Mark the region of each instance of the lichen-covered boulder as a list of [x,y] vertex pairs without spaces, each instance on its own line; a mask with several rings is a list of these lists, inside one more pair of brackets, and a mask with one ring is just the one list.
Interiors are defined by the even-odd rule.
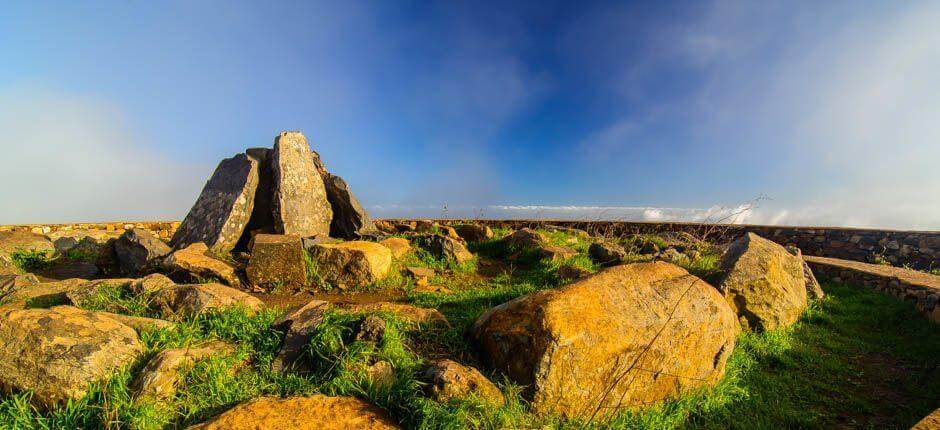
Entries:
[[148,294],[154,293],[165,288],[171,287],[175,285],[175,282],[168,277],[162,274],[154,273],[135,280],[128,286],[129,290],[135,295]]
[[348,239],[358,239],[363,233],[377,230],[371,219],[356,197],[351,192],[346,182],[339,176],[324,172],[322,176],[326,191],[327,197],[333,212],[330,228],[330,236]]
[[13,297],[22,290],[31,286],[38,285],[40,282],[38,278],[32,274],[0,274],[0,304],[11,302]]
[[87,311],[67,306],[59,306],[48,309],[0,309],[0,386],[21,390],[31,390],[34,394],[33,400],[45,406],[52,406],[69,399],[78,399],[85,395],[90,383],[106,379],[124,367],[129,365],[142,353],[144,348],[135,330],[101,313]]
[[620,244],[609,242],[595,242],[590,245],[588,251],[589,256],[594,262],[603,266],[610,266],[620,264],[626,258],[627,254],[626,250]]
[[259,180],[259,165],[257,160],[244,154],[238,154],[234,157],[222,160],[204,187],[195,203],[174,234],[171,243],[175,248],[181,248],[194,243],[203,243],[216,252],[227,252],[235,247],[242,235],[252,213]]
[[12,254],[18,251],[29,251],[46,253],[50,255],[56,251],[53,243],[46,236],[24,231],[0,231],[0,259],[8,261],[12,261]]
[[532,248],[538,247],[547,241],[545,237],[540,233],[530,228],[523,228],[513,232],[502,239],[502,242],[511,248],[517,249]]
[[217,355],[229,354],[235,350],[232,346],[220,341],[214,341],[197,347],[169,349],[161,351],[151,358],[135,379],[133,389],[136,397],[157,400],[168,398],[175,393],[180,377],[180,372],[183,367],[192,365],[195,361]]
[[233,266],[219,259],[207,255],[209,250],[204,243],[193,243],[182,249],[177,250],[168,255],[163,261],[162,266],[169,272],[170,276],[182,280],[194,280],[198,281],[209,280],[217,280],[231,286],[240,286],[240,281]]
[[161,258],[168,254],[173,250],[165,243],[147,230],[134,228],[126,231],[114,242],[114,247],[115,255],[122,271],[130,274],[137,273],[149,267]]
[[603,417],[627,409],[658,402],[698,388],[714,384],[723,376],[727,359],[733,349],[738,328],[734,313],[714,288],[681,268],[667,263],[657,262],[615,266],[557,289],[539,291],[504,303],[486,312],[476,320],[471,329],[471,337],[478,346],[482,360],[488,367],[502,372],[527,389],[526,393],[536,413],[554,413],[573,418]]
[[450,260],[459,263],[464,263],[470,261],[474,258],[473,254],[459,241],[451,237],[437,234],[420,237],[418,241],[419,245],[436,257],[446,260]]
[[411,251],[411,244],[407,239],[403,238],[395,237],[390,237],[379,242],[377,242],[386,247],[391,251],[394,258],[399,258]]
[[455,229],[458,235],[469,243],[480,242],[494,238],[494,232],[487,226],[479,224],[462,224],[455,227]]
[[241,291],[216,283],[206,283],[204,284],[184,284],[176,285],[159,290],[151,297],[151,306],[158,310],[164,315],[195,315],[211,309],[233,306],[242,307],[251,311],[261,310],[263,303],[259,299]]
[[802,259],[791,254],[782,246],[752,233],[748,233],[731,244],[722,259],[723,277],[718,287],[731,307],[745,324],[756,330],[770,330],[791,325],[796,322],[807,305],[807,295],[803,269]]
[[260,397],[236,406],[204,423],[190,427],[190,430],[343,430],[349,429],[368,430],[390,430],[399,428],[386,412],[375,406],[353,397],[333,397],[316,394],[308,397],[294,397],[286,398]]
[[361,241],[352,241],[332,244],[317,244],[312,249],[312,257],[314,261],[316,275],[329,284],[344,288],[357,288],[364,287],[385,278],[388,274],[391,265],[392,257],[391,251],[386,247],[377,243]]
[[292,289],[299,289],[307,284],[307,271],[301,238],[297,236],[285,235],[257,234],[252,241],[251,256],[245,272],[251,285],[266,288],[286,287]]
[[472,395],[483,401],[496,405],[502,405],[505,401],[504,396],[497,386],[475,368],[463,365],[448,359],[432,360],[423,374],[423,378],[428,384],[428,390],[432,398],[445,403],[453,399],[461,399]]
[[284,131],[275,139],[274,148],[270,156],[274,186],[272,204],[275,226],[278,233],[294,235],[302,237],[324,235],[329,236],[333,212],[327,197],[325,186],[315,163],[315,158],[304,135],[297,131],[288,132]]

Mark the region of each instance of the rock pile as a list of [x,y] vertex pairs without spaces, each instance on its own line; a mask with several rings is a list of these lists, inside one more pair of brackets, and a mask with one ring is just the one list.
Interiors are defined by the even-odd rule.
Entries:
[[200,195],[171,240],[171,245],[178,249],[197,242],[205,243],[212,251],[227,252],[239,246],[246,246],[255,233],[275,233],[306,237],[332,236],[348,239],[358,238],[363,233],[374,230],[374,225],[343,179],[327,171],[317,153],[311,150],[304,135],[299,132],[283,132],[275,138],[273,148],[253,148],[221,162],[203,189]]

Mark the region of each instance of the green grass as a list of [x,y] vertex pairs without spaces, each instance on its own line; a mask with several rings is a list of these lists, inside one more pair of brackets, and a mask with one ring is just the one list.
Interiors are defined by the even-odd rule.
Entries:
[[17,268],[26,272],[33,272],[47,269],[53,264],[54,258],[54,253],[50,251],[34,250],[16,250],[11,253],[11,260]]
[[[279,313],[273,309],[252,315],[241,309],[225,309],[182,320],[172,329],[151,330],[140,334],[147,351],[138,362],[104,382],[94,385],[86,398],[47,412],[36,409],[29,404],[29,393],[12,393],[0,398],[0,429],[59,428],[182,428],[201,421],[245,400],[263,395],[287,396],[317,393],[358,396],[388,410],[404,427],[425,429],[502,428],[716,429],[827,428],[907,428],[935,408],[940,394],[940,328],[927,321],[908,304],[861,287],[825,282],[826,298],[813,303],[798,323],[784,330],[742,334],[728,363],[726,377],[716,386],[651,408],[623,413],[606,422],[580,422],[529,414],[521,389],[498,374],[486,374],[502,389],[508,403],[495,408],[472,398],[441,403],[426,398],[420,374],[428,357],[444,356],[479,367],[478,358],[466,338],[466,331],[479,315],[494,306],[530,292],[562,285],[554,273],[561,264],[573,264],[592,270],[597,269],[586,255],[586,243],[569,243],[565,236],[549,233],[551,243],[562,241],[579,251],[579,255],[562,263],[535,259],[508,263],[497,277],[482,277],[473,272],[475,268],[450,265],[418,250],[394,262],[393,273],[406,266],[432,267],[448,274],[435,278],[434,283],[449,288],[449,293],[408,293],[406,297],[414,305],[436,308],[448,318],[450,325],[416,326],[387,313],[379,314],[387,323],[385,335],[377,344],[354,339],[362,315],[328,313],[308,346],[307,357],[314,369],[309,374],[271,372],[270,365],[283,335],[272,326]],[[150,356],[163,349],[197,345],[216,338],[236,345],[236,353],[200,360],[184,372],[180,391],[166,403],[135,402],[129,390],[132,379]],[[150,316],[145,297],[133,297],[121,289],[109,287],[86,299],[85,307],[129,314]],[[717,275],[717,256],[705,252],[699,258],[681,263],[691,272],[707,277]],[[366,368],[380,360],[390,363],[395,373],[386,384],[375,383],[367,377]],[[504,257],[510,253],[496,239],[472,246],[483,258]],[[411,280],[394,276],[374,288],[407,288]]]

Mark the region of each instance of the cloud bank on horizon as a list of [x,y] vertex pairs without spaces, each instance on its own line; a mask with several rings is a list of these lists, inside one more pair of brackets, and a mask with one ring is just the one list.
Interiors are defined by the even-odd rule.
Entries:
[[735,220],[746,223],[940,229],[940,79],[940,2],[754,2],[714,0],[696,3],[500,3],[500,7],[443,3],[420,8],[378,3],[308,3],[267,8],[251,3],[143,5],[114,4],[13,4],[0,13],[0,52],[12,62],[0,70],[0,146],[6,162],[0,172],[0,223],[182,218],[219,160],[252,146],[268,146],[281,129],[303,129],[332,170],[342,175],[377,216],[439,216],[445,204],[450,215],[595,219],[710,221],[761,195],[771,197]]

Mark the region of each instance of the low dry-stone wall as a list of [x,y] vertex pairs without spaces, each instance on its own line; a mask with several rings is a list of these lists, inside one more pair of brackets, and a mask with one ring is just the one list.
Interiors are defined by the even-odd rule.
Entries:
[[48,235],[61,232],[90,230],[122,232],[134,228],[147,230],[159,237],[168,240],[179,226],[181,222],[175,221],[149,221],[147,222],[114,222],[92,223],[47,224],[0,225],[0,231],[27,231],[35,233]]
[[862,285],[895,296],[899,299],[912,302],[918,310],[934,322],[940,324],[940,280],[940,276],[929,274],[908,269],[823,257],[803,256],[816,276],[838,282],[844,282],[856,285]]
[[[474,220],[492,227],[506,227],[516,229],[524,227],[535,228],[546,225],[553,225],[583,229],[593,234],[605,235],[646,234],[672,232],[684,232],[706,237],[713,241],[722,242],[730,241],[748,232],[752,232],[783,245],[794,244],[805,254],[868,262],[882,259],[896,266],[905,266],[920,270],[940,268],[940,231],[908,231],[827,227],[796,227],[745,225],[724,225],[689,223],[600,221],[506,220]],[[466,221],[454,220],[436,220],[441,223],[454,224]]]

